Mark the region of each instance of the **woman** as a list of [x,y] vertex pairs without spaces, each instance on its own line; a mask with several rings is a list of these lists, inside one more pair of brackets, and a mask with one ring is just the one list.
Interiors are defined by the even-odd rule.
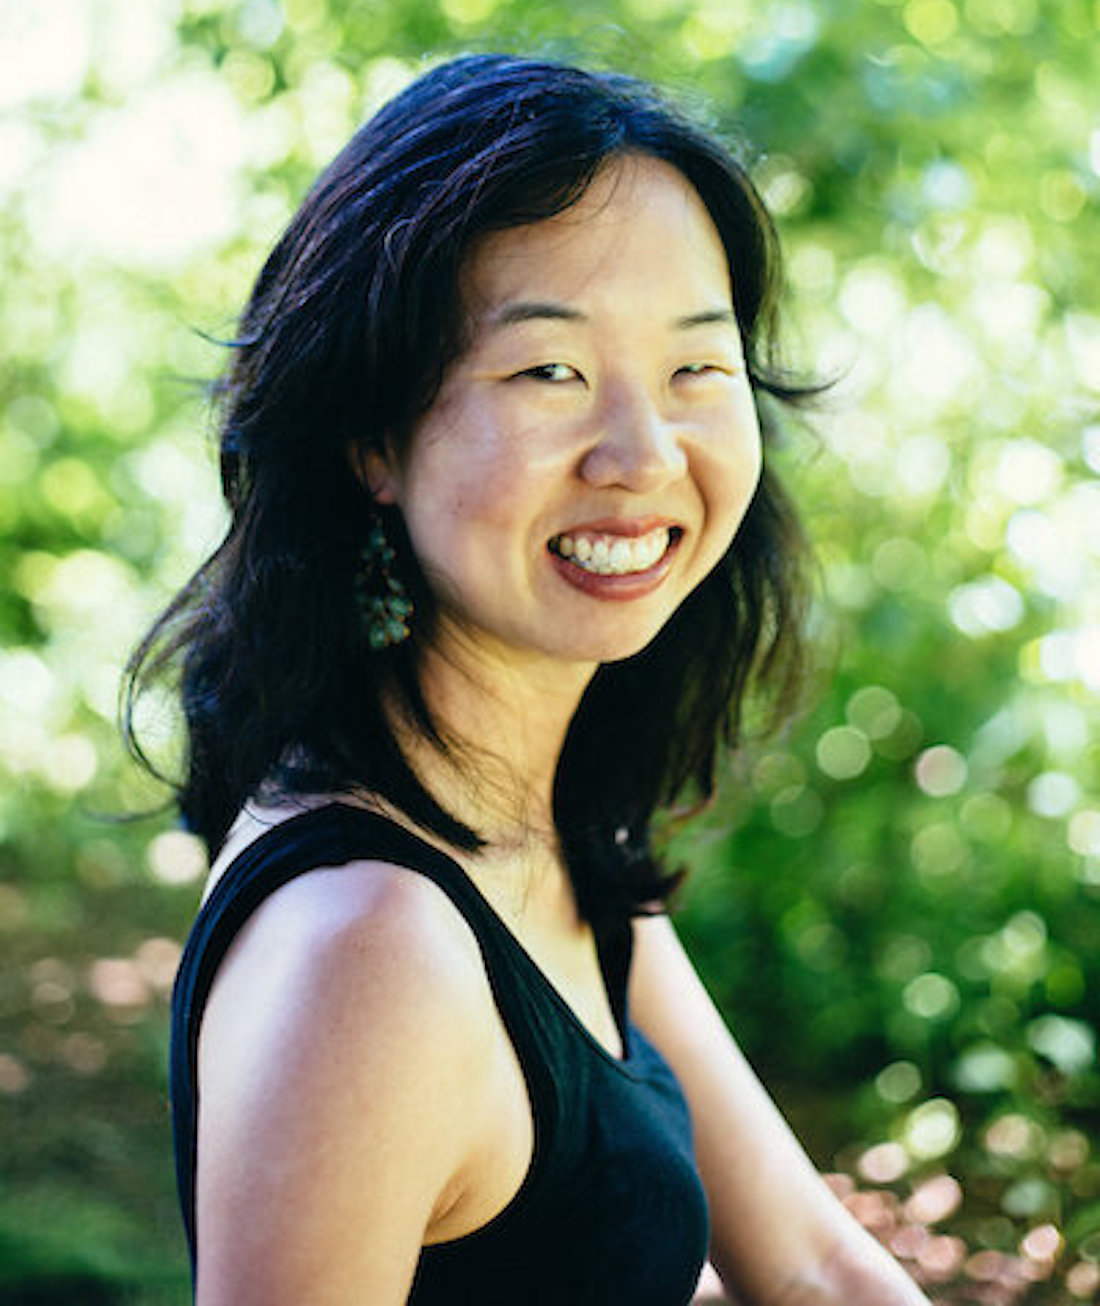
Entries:
[[916,1303],[926,1299],[830,1196],[741,1057],[660,910],[673,885],[649,852],[654,810],[689,789],[708,795],[718,740],[734,742],[747,689],[789,684],[797,650],[797,529],[762,455],[756,396],[794,397],[766,369],[776,253],[768,217],[741,169],[715,141],[632,80],[505,56],[472,56],[432,70],[378,112],[321,177],[261,272],[223,391],[222,472],[232,520],[227,536],[136,654],[135,685],[180,656],[190,752],[180,807],[215,856],[208,894],[184,955],[174,997],[172,1086],[180,1188],[202,1306],[296,1303],[686,1303],[709,1253],[728,1290],[744,1303]]

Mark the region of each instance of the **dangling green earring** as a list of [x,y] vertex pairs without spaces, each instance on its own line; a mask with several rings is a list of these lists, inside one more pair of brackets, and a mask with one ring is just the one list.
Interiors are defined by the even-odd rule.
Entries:
[[403,584],[390,570],[396,555],[388,541],[381,521],[374,521],[359,554],[361,564],[355,579],[355,593],[370,649],[379,650],[401,644],[411,636],[410,621],[415,608]]

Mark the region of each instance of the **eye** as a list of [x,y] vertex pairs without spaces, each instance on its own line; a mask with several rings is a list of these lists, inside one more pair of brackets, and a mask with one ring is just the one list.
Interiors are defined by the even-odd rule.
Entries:
[[698,376],[705,376],[711,374],[727,374],[729,370],[716,364],[702,362],[693,362],[684,365],[677,369],[677,375]]
[[577,371],[568,364],[556,363],[549,363],[526,369],[517,374],[517,378],[524,378],[556,384],[583,379]]

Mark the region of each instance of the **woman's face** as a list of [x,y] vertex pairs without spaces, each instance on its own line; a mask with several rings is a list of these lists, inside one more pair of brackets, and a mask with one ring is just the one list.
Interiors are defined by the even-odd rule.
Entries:
[[465,271],[462,291],[470,325],[467,348],[450,368],[435,402],[416,428],[405,460],[386,462],[371,454],[367,471],[377,499],[400,506],[415,551],[440,603],[442,637],[457,633],[487,659],[591,664],[622,659],[642,649],[726,552],[750,501],[761,466],[760,432],[734,317],[727,255],[705,206],[685,178],[669,165],[647,157],[627,156],[601,171],[578,204],[552,219],[490,235],[476,248]]

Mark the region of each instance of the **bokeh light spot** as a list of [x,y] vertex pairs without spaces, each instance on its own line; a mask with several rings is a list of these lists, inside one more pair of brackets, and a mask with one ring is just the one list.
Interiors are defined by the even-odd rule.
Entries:
[[1057,1169],[1069,1171],[1079,1168],[1087,1161],[1090,1150],[1089,1140],[1080,1130],[1064,1130],[1051,1141],[1048,1153],[1049,1162]]
[[1045,771],[1034,777],[1027,787],[1027,802],[1032,811],[1042,816],[1050,818],[1064,817],[1072,811],[1080,798],[1081,790],[1077,779],[1068,773],[1056,771]]
[[969,847],[953,823],[945,822],[931,822],[917,831],[910,844],[910,855],[914,866],[922,876],[931,877],[949,875],[957,871],[966,864],[969,858]]
[[958,26],[958,12],[950,0],[909,0],[903,11],[903,21],[908,31],[923,44],[934,47],[943,44],[955,34]]
[[949,1280],[955,1276],[964,1263],[966,1255],[966,1245],[959,1237],[946,1235],[940,1235],[930,1239],[922,1246],[917,1255],[916,1260],[920,1268],[930,1282],[939,1282]]
[[1066,1275],[1066,1287],[1071,1294],[1082,1301],[1094,1301],[1100,1292],[1100,1266],[1096,1262],[1080,1261],[1070,1267]]
[[92,740],[86,735],[70,731],[50,740],[43,754],[40,767],[44,781],[48,787],[58,793],[69,794],[75,793],[87,786],[95,776],[98,768],[98,757]]
[[103,1040],[82,1031],[76,1031],[65,1038],[59,1046],[59,1055],[63,1063],[78,1074],[91,1077],[103,1070],[108,1060],[108,1050]]
[[1076,812],[1067,825],[1067,841],[1071,850],[1083,856],[1100,856],[1100,809],[1089,808]]
[[151,842],[147,851],[147,862],[154,877],[163,884],[176,885],[190,883],[201,877],[207,869],[207,862],[204,846],[197,837],[181,830],[170,830],[157,835]]
[[1081,214],[1088,200],[1088,195],[1081,181],[1073,172],[1063,169],[1051,169],[1041,176],[1039,186],[1039,204],[1044,213],[1056,222],[1071,222]]
[[974,1045],[962,1051],[953,1068],[953,1081],[960,1090],[967,1093],[994,1093],[1011,1089],[1016,1085],[1018,1077],[1016,1062],[1010,1053],[995,1043],[986,1041]]
[[985,1136],[986,1147],[994,1155],[1016,1158],[1025,1158],[1039,1155],[1045,1144],[1045,1137],[1040,1127],[1025,1116],[1015,1113],[1009,1113],[1000,1117],[987,1128]]
[[999,450],[993,473],[993,484],[1002,495],[1019,505],[1037,504],[1049,499],[1059,487],[1063,472],[1062,460],[1054,450],[1030,438],[1019,438],[1005,443]]
[[901,718],[901,708],[895,695],[888,689],[875,685],[867,685],[856,691],[848,699],[845,709],[845,714],[850,724],[871,740],[878,740],[889,736],[897,727]]
[[934,1224],[942,1221],[956,1212],[962,1204],[963,1194],[961,1186],[952,1175],[939,1174],[922,1181],[915,1189],[904,1205],[903,1212],[908,1219],[921,1224]]
[[955,626],[967,636],[976,637],[1007,631],[1019,624],[1025,612],[1024,600],[1019,591],[1011,583],[998,576],[988,576],[957,587],[948,595],[948,611]]
[[879,1094],[884,1100],[893,1104],[901,1104],[911,1100],[921,1090],[922,1080],[920,1071],[916,1065],[909,1061],[899,1060],[888,1065],[876,1076],[875,1085]]
[[929,972],[916,977],[907,984],[902,994],[902,1000],[907,1009],[920,1018],[930,1020],[944,1018],[954,1013],[959,1008],[959,995],[957,987],[950,979],[934,972]]
[[958,1111],[954,1103],[945,1098],[933,1098],[914,1109],[905,1120],[903,1135],[903,1140],[910,1154],[917,1160],[931,1160],[945,1155],[955,1148],[961,1135],[961,1129]]
[[19,1058],[7,1053],[0,1053],[0,1094],[14,1096],[23,1092],[29,1085],[31,1081],[30,1073],[25,1065]]
[[872,758],[871,748],[867,738],[861,731],[851,726],[838,726],[827,730],[817,741],[815,754],[818,766],[824,773],[837,780],[853,779],[863,773]]
[[976,794],[964,802],[959,812],[959,822],[962,831],[973,838],[992,843],[1002,840],[1011,831],[1013,815],[1011,805],[997,793]]
[[861,1176],[870,1182],[878,1184],[890,1184],[903,1177],[908,1170],[910,1163],[909,1155],[899,1143],[888,1142],[873,1146],[861,1154],[857,1163],[857,1169]]
[[945,797],[959,792],[966,784],[968,773],[966,759],[950,745],[935,745],[922,751],[914,766],[914,774],[917,784],[923,792],[933,797]]
[[1032,1217],[1047,1213],[1057,1206],[1058,1199],[1056,1191],[1049,1182],[1038,1176],[1027,1176],[1016,1181],[1009,1186],[1001,1196],[1001,1208],[1009,1215],[1017,1217]]
[[147,939],[140,945],[134,955],[134,960],[140,972],[148,984],[159,991],[166,992],[171,988],[179,962],[182,949],[176,940],[165,937],[155,936]]
[[1046,1058],[1064,1074],[1070,1075],[1084,1071],[1094,1064],[1096,1057],[1096,1036],[1093,1030],[1083,1022],[1048,1013],[1029,1023],[1027,1030],[1028,1043],[1037,1052]]
[[88,984],[93,995],[106,1007],[113,1018],[127,1022],[137,1016],[148,1005],[150,994],[149,987],[140,970],[131,960],[124,958],[101,958],[92,962],[88,970]]
[[928,569],[928,558],[924,549],[914,541],[905,537],[898,536],[885,540],[876,547],[871,559],[871,571],[875,580],[886,589],[904,591],[915,589],[924,577]]
[[871,335],[890,329],[900,319],[906,308],[906,298],[903,286],[893,271],[874,263],[866,263],[855,267],[845,278],[839,297],[839,307],[850,324],[861,332]]
[[1021,1241],[1020,1250],[1023,1255],[1034,1260],[1053,1260],[1058,1254],[1063,1244],[1062,1236],[1054,1225],[1047,1223],[1038,1226],[1030,1230]]

